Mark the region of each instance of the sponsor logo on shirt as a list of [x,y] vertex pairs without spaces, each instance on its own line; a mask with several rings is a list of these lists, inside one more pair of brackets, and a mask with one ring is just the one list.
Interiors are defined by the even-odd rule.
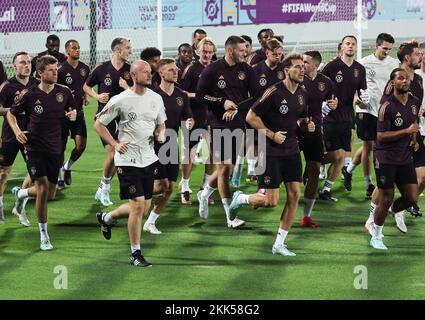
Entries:
[[71,76],[67,76],[65,80],[66,84],[70,85],[71,84],[73,83],[73,80]]
[[134,120],[132,121],[136,120],[137,116],[138,115],[134,112],[130,112],[128,115],[128,119],[130,120]]
[[223,80],[219,80],[217,84],[218,88],[223,89],[226,87],[226,82]]
[[403,119],[399,117],[400,118],[396,118],[394,122],[394,125],[397,127],[401,127],[403,124]]
[[260,86],[264,87],[265,86],[267,85],[267,79],[265,78],[260,78],[259,82]]
[[43,112],[44,111],[42,106],[40,105],[36,105],[34,108],[34,112],[37,114],[42,114]]
[[104,82],[105,85],[110,86],[112,84],[112,80],[109,74],[108,73],[105,77]]

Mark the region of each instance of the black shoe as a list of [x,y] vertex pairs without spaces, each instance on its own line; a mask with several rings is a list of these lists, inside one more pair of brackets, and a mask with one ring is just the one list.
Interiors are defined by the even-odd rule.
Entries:
[[365,199],[371,199],[373,191],[374,191],[375,187],[373,184],[371,184],[367,187],[366,192],[366,194]]
[[146,260],[145,259],[141,253],[141,252],[142,251],[138,250],[131,254],[130,263],[132,266],[141,267],[152,267],[152,264]]
[[71,185],[72,181],[71,174],[71,170],[64,170],[64,181],[66,185]]
[[330,201],[332,201],[335,202],[339,200],[333,197],[332,196],[331,192],[329,191],[320,191],[319,194],[318,198],[321,200]]
[[347,191],[351,191],[352,189],[352,174],[347,172],[347,167],[344,166],[342,170],[342,173],[344,177],[344,186]]
[[61,190],[65,189],[65,185],[64,181],[60,180],[58,180],[56,188],[58,189],[56,190]]
[[416,205],[415,205],[411,207],[406,209],[413,217],[422,217],[422,212],[421,212],[419,207]]
[[102,216],[104,212],[98,212],[97,211],[96,216],[101,228],[101,231],[105,239],[110,240],[111,238],[111,225],[106,224],[103,220]]

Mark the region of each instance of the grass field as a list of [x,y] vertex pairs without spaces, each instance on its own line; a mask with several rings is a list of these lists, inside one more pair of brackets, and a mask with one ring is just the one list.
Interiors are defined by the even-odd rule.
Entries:
[[[15,185],[19,185],[26,173],[23,162],[19,155],[4,196],[5,225],[0,226],[0,299],[261,299],[425,299],[424,221],[405,215],[409,233],[403,235],[394,226],[394,219],[389,216],[384,232],[388,252],[379,252],[368,247],[369,237],[362,229],[369,210],[369,202],[364,199],[364,184],[360,167],[355,173],[352,193],[344,192],[341,181],[335,183],[334,194],[340,200],[336,203],[318,202],[312,216],[321,226],[317,229],[303,229],[298,225],[303,211],[299,208],[296,222],[287,239],[288,247],[297,253],[297,257],[284,257],[271,254],[285,193],[283,188],[280,205],[274,209],[241,209],[239,216],[248,223],[240,230],[227,229],[222,206],[217,204],[210,207],[210,218],[205,221],[198,218],[196,201],[192,206],[180,205],[179,194],[175,193],[169,206],[157,223],[162,235],[142,234],[142,252],[154,266],[147,269],[130,267],[129,262],[129,248],[126,220],[122,220],[113,230],[112,239],[108,242],[102,237],[94,214],[102,207],[93,200],[100,177],[104,155],[102,146],[92,127],[95,108],[93,103],[86,110],[89,131],[88,146],[84,155],[73,167],[73,185],[58,193],[57,200],[49,202],[49,232],[55,250],[42,253],[39,248],[39,233],[34,212],[34,202],[30,201],[27,207],[28,216],[32,224],[29,228],[22,227],[11,213],[14,200],[9,190]],[[66,266],[68,273],[68,290],[56,290],[53,283],[58,275],[53,272],[58,265]],[[355,289],[355,268],[360,265],[367,267],[367,290]],[[195,191],[201,180],[201,168],[197,167],[192,175],[191,186]],[[118,196],[118,180],[114,178],[112,186],[113,207],[121,203]],[[255,185],[241,187],[247,191],[255,191]]]

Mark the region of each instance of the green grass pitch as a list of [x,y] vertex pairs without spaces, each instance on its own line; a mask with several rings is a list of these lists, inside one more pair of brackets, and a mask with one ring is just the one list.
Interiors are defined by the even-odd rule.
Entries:
[[[87,149],[81,159],[73,166],[73,185],[58,193],[57,199],[49,203],[49,232],[55,250],[42,253],[39,248],[39,233],[34,212],[34,202],[30,201],[26,209],[32,226],[24,228],[11,213],[13,198],[10,192],[12,186],[20,184],[26,172],[22,159],[18,157],[4,196],[5,225],[0,225],[0,299],[255,299],[425,299],[424,220],[406,215],[408,233],[403,235],[395,228],[393,218],[389,216],[384,231],[388,252],[379,252],[369,247],[369,235],[364,232],[363,226],[368,214],[369,202],[364,199],[364,186],[361,167],[356,170],[353,181],[353,192],[344,192],[341,180],[336,181],[333,194],[340,200],[336,203],[318,202],[312,216],[321,226],[316,230],[300,228],[299,221],[302,215],[302,201],[298,212],[296,221],[287,238],[288,247],[297,253],[297,257],[284,257],[270,254],[285,196],[283,187],[279,206],[274,209],[242,209],[238,215],[247,222],[240,230],[227,229],[222,206],[216,193],[214,196],[217,204],[210,207],[210,217],[205,221],[198,218],[196,200],[192,206],[181,206],[178,192],[174,194],[168,207],[156,224],[164,234],[158,236],[142,233],[142,252],[153,265],[151,269],[134,268],[129,265],[129,248],[126,220],[121,220],[113,230],[112,239],[107,242],[102,236],[94,214],[102,208],[93,198],[101,176],[104,153],[98,137],[92,127],[95,108],[93,103],[85,110],[89,132]],[[65,266],[67,271],[67,289],[55,289],[56,266]],[[197,191],[202,175],[201,167],[196,167],[191,180],[192,189]],[[112,185],[113,208],[120,204],[118,193],[118,181],[114,177]],[[243,185],[242,189],[251,192],[256,190],[254,185]],[[356,273],[358,266],[365,266],[361,274]],[[356,289],[358,282],[368,289]],[[72,145],[71,140],[68,145],[67,158]]]

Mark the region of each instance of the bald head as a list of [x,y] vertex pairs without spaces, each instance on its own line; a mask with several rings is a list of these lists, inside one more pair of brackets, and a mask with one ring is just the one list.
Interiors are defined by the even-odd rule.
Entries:
[[143,60],[135,60],[131,65],[130,70],[130,74],[132,78],[135,85],[141,87],[146,87],[150,85],[151,85],[152,78],[151,73],[151,68],[148,62],[147,62]]

